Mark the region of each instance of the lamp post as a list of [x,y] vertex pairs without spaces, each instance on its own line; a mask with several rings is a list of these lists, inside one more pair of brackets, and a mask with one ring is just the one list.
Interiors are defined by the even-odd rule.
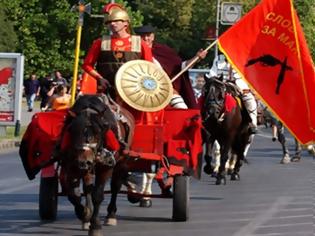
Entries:
[[77,26],[76,45],[75,52],[75,58],[73,76],[71,88],[71,100],[70,102],[71,106],[74,104],[76,89],[77,80],[78,72],[79,54],[80,52],[80,47],[81,35],[84,18],[84,12],[90,14],[91,10],[91,4],[89,3],[85,5],[84,4],[84,0],[79,0],[78,6],[74,7],[79,11],[79,14]]

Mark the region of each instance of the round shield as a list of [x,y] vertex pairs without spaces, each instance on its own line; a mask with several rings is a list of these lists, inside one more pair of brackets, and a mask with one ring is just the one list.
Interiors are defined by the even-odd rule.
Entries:
[[122,66],[120,68],[116,74],[115,79],[116,87],[119,94],[124,101],[130,106],[138,110],[147,112],[151,112],[158,111],[166,107],[169,103],[172,97],[173,93],[173,89],[171,81],[166,72],[156,65],[151,62],[146,61],[142,60],[133,60],[128,62],[127,62]]

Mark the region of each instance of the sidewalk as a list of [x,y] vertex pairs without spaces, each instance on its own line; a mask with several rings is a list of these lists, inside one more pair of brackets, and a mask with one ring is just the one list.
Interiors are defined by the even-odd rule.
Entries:
[[0,153],[1,151],[2,150],[11,149],[19,147],[20,143],[21,140],[19,139],[8,139],[6,140],[1,140],[0,143]]

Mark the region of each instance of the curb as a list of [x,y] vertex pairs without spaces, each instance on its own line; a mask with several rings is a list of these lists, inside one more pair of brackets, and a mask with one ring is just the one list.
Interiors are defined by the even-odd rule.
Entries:
[[20,140],[1,140],[0,143],[0,150],[11,149],[15,148],[20,146]]

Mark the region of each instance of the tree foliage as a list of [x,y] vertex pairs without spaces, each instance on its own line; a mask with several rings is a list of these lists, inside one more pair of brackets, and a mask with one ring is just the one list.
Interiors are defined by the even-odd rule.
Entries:
[[[78,11],[70,11],[71,7],[78,4],[78,0],[30,0],[26,1],[18,0],[0,0],[0,4],[5,7],[0,9],[0,51],[22,52],[25,56],[25,75],[35,71],[40,77],[55,70],[60,70],[65,74],[72,75],[78,15]],[[157,1],[145,0],[116,0],[115,2],[123,4],[131,16],[133,27],[149,23],[157,28],[157,37],[158,41],[165,43],[177,50],[184,59],[192,57],[199,48],[205,48],[209,42],[204,40],[205,30],[210,26],[215,26],[216,18],[216,8],[217,0],[161,0]],[[104,5],[112,1],[106,0],[90,0],[92,7],[92,15],[85,14],[81,42],[81,64],[86,52],[94,39],[107,32],[102,17],[95,17],[95,15],[102,15],[101,11]],[[315,53],[314,27],[315,19],[315,2],[311,0],[295,0],[294,4],[300,18],[309,47],[314,59]],[[257,4],[260,0],[230,0],[230,2],[240,2],[243,7],[243,15]],[[200,66],[207,67],[207,63],[211,62],[214,54],[212,48],[207,59]],[[220,25],[220,34],[229,27]]]
[[76,14],[70,11],[70,4],[65,0],[54,1],[52,0],[30,0],[26,1],[18,0],[12,0],[10,1],[0,0],[5,2],[4,6],[7,13],[14,25],[15,31],[18,37],[17,51],[23,53],[25,57],[25,74],[36,73],[41,76],[54,70],[59,70],[66,73],[72,70],[73,66],[73,58],[76,18]]
[[14,30],[12,22],[8,20],[8,18],[5,12],[1,7],[0,10],[0,36],[1,34],[0,41],[0,52],[15,52],[16,48],[17,38],[17,36]]

